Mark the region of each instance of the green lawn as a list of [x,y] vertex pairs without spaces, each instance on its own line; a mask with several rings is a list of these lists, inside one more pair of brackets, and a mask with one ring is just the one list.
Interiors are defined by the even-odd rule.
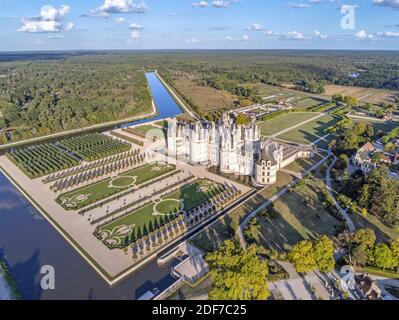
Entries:
[[365,217],[359,214],[352,214],[351,217],[356,227],[356,228],[360,229],[365,228],[369,228],[374,230],[378,240],[385,242],[391,240],[399,239],[399,231],[394,230],[394,228],[390,227],[385,224],[378,218],[369,214]]
[[214,183],[208,180],[201,180],[194,183],[176,192],[165,198],[166,199],[178,199],[184,202],[184,209],[188,211],[200,203],[206,200],[212,196],[212,194],[216,194],[221,191],[221,187]]
[[318,153],[312,158],[304,158],[298,159],[283,169],[290,171],[292,171],[298,173],[303,173],[310,169],[315,164],[322,160],[325,155],[323,155]]
[[316,179],[308,180],[307,185],[299,190],[288,192],[282,197],[274,203],[275,208],[278,213],[276,217],[269,218],[258,216],[258,219],[262,226],[262,230],[258,238],[258,242],[263,246],[281,251],[288,249],[294,244],[304,239],[313,239],[325,234],[330,236],[334,236],[336,232],[341,226],[340,222],[323,208],[321,192],[325,181]]
[[312,143],[327,134],[323,131],[327,128],[335,124],[340,120],[337,116],[326,115],[297,128],[278,136],[277,138],[303,144],[308,144]]
[[289,128],[293,126],[317,116],[317,113],[290,113],[271,120],[259,123],[260,130],[262,135],[270,136]]
[[135,185],[137,186],[175,170],[175,166],[171,165],[154,163],[152,164],[148,164],[120,174],[117,178],[112,179],[108,178],[81,188],[72,191],[61,195],[57,198],[57,202],[61,204],[66,209],[79,209],[123,191]]
[[[276,202],[277,208],[280,208],[281,212],[277,218],[269,221],[262,218],[263,233],[261,244],[268,246],[266,247],[282,248],[292,244],[299,239],[313,237],[322,233],[333,233],[335,226],[340,226],[340,222],[335,219],[322,208],[320,201],[320,196],[321,188],[324,183],[326,164],[317,169],[312,175],[318,178],[312,182],[300,192],[288,193]],[[232,237],[232,228],[236,228],[248,214],[265,202],[284,188],[295,179],[293,176],[281,171],[278,174],[277,183],[264,190],[256,196],[243,204],[223,218],[207,229],[200,233],[190,240],[194,245],[205,252],[215,250],[223,241]],[[297,160],[293,167],[300,168],[311,166],[311,163],[302,164],[301,160]],[[312,205],[305,205],[301,202],[308,195],[313,201]],[[313,163],[318,162],[318,158],[315,158]]]
[[131,234],[133,228],[140,228],[141,232],[145,227],[149,230],[149,224],[152,223],[154,227],[156,221],[160,222],[161,216],[172,215],[177,213],[180,209],[189,210],[211,197],[214,194],[218,193],[222,190],[221,186],[208,180],[198,180],[179,190],[165,197],[154,203],[151,203],[137,210],[133,211],[121,218],[102,227],[100,231],[102,238],[106,243],[120,245],[127,235]]
[[399,126],[399,122],[395,121],[377,121],[362,119],[356,118],[352,118],[353,122],[353,123],[362,122],[360,123],[370,124],[373,128],[376,135],[379,131],[386,133],[390,132],[390,131]]

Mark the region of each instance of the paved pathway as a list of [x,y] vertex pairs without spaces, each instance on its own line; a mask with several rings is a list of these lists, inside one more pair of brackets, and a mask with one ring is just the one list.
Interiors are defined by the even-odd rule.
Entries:
[[332,198],[339,212],[344,218],[345,220],[350,233],[354,233],[355,229],[356,229],[354,224],[352,220],[347,212],[347,210],[345,210],[341,207],[334,194],[331,183],[331,172],[334,166],[337,161],[337,159],[334,155],[334,160],[331,164],[327,170],[326,181],[327,190],[329,194]]

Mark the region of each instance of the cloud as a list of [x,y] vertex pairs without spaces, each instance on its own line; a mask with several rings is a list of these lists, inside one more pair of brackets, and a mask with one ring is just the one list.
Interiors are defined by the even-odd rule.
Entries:
[[189,38],[185,39],[185,43],[188,44],[195,44],[200,42],[200,40],[194,37]]
[[231,6],[233,4],[239,2],[235,0],[229,1],[220,0],[216,0],[212,2],[212,6],[215,8],[225,8]]
[[132,23],[131,25],[130,23],[129,29],[138,30],[139,30],[143,29],[143,25],[142,27],[141,25],[136,23]]
[[53,33],[65,31],[69,31],[73,28],[74,24],[73,22],[69,22],[64,25],[63,22],[64,18],[71,10],[70,6],[66,5],[62,5],[59,9],[49,5],[46,5],[41,8],[40,15],[28,18],[27,18],[22,21],[22,25],[19,30],[20,32],[37,33]]
[[399,37],[399,32],[385,31],[387,32],[378,32],[374,35],[378,37],[389,38],[394,38]]
[[280,34],[280,38],[282,39],[293,40],[303,40],[307,38],[301,33],[294,30],[288,33]]
[[362,30],[360,31],[356,33],[355,32],[355,37],[359,39],[372,39],[374,36],[372,34],[368,34],[365,30]]
[[262,25],[257,23],[253,23],[252,25],[246,28],[246,30],[251,31],[261,31],[263,30],[263,26]]
[[287,5],[288,8],[301,9],[309,8],[312,7],[308,4],[301,3],[297,3],[289,2]]
[[139,39],[141,37],[141,33],[139,31],[135,30],[131,32],[130,37],[130,38],[135,39]]
[[250,40],[249,36],[247,35],[242,35],[242,36],[238,38],[233,38],[235,37],[228,36],[225,38],[227,41],[238,42],[245,42]]
[[192,7],[196,7],[205,8],[209,6],[209,3],[205,1],[199,1],[201,2],[196,2],[192,3]]
[[137,3],[133,0],[105,0],[104,4],[92,10],[91,13],[92,16],[101,16],[106,17],[111,14],[129,14],[136,13],[138,14],[146,12],[149,9],[144,1],[137,2]]
[[399,0],[373,0],[373,4],[376,6],[388,7],[391,8],[395,9],[399,9]]
[[120,25],[124,24],[128,22],[125,18],[121,17],[119,17],[115,19],[115,23],[118,25]]
[[309,2],[313,4],[323,4],[336,3],[339,1],[337,0],[310,0]]
[[327,39],[328,37],[327,35],[323,34],[318,30],[314,30],[314,34],[317,38],[322,39]]

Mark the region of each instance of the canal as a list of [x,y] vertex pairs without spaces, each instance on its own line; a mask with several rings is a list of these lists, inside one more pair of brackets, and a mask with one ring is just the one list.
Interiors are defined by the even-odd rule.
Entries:
[[[115,286],[111,288],[104,281],[35,209],[30,204],[12,185],[5,176],[0,173],[0,255],[8,266],[24,299],[136,299],[148,290],[156,287],[162,290],[172,284],[174,280],[169,274],[170,264],[160,268],[154,260]],[[147,73],[146,75],[158,113],[156,117],[123,125],[125,126],[142,123],[174,116],[183,113],[178,105],[154,73]],[[40,283],[42,277],[41,268],[48,265],[53,266],[55,271],[55,290],[42,290]]]

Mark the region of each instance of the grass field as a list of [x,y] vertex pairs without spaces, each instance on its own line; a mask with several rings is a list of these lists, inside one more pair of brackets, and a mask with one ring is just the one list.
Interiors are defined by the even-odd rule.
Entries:
[[381,241],[386,241],[399,239],[399,231],[397,231],[383,223],[381,220],[376,217],[369,214],[365,217],[364,217],[359,214],[354,214],[351,216],[356,228],[370,228],[374,230],[378,240]]
[[304,109],[327,102],[327,100],[320,99],[312,96],[312,95],[302,92],[285,88],[278,87],[264,84],[257,84],[253,86],[258,93],[258,94],[264,98],[264,102],[267,103],[284,101],[299,109]]
[[[193,244],[204,252],[208,252],[214,250],[220,246],[224,240],[229,239],[233,236],[234,232],[231,228],[236,228],[248,214],[265,202],[284,188],[296,178],[288,173],[280,171],[278,175],[277,183],[261,191],[261,193],[243,204],[207,229],[203,231],[190,240]],[[286,237],[284,232],[291,230],[284,226],[288,223],[282,218],[278,219],[273,222],[274,227],[267,230],[271,233],[276,233],[270,237],[273,241],[277,241],[274,247],[280,246],[282,242]],[[323,165],[317,170],[312,175],[318,179],[319,183],[323,183],[322,179],[325,177],[326,165]],[[309,163],[304,164],[299,160],[297,164],[293,164],[292,168],[310,167],[320,159],[314,157],[313,164]],[[323,226],[319,225],[324,221],[333,221],[335,226],[338,222],[334,220],[330,220],[330,216],[325,220],[317,221],[317,226],[320,230]],[[307,207],[302,214],[301,219],[306,219]],[[320,189],[313,191],[313,196],[319,195]],[[294,240],[292,234],[287,235],[288,239]],[[307,222],[303,222],[302,224],[309,226]],[[295,201],[302,201],[303,199],[297,199]],[[287,219],[291,218],[286,214]],[[270,242],[269,245],[274,244]],[[311,223],[313,220],[309,220]],[[292,242],[286,242],[289,244]]]
[[399,126],[399,122],[395,121],[377,121],[369,120],[365,119],[353,118],[353,123],[362,122],[360,123],[370,124],[373,128],[376,135],[378,132],[382,132],[387,133]]
[[61,195],[57,198],[57,202],[61,204],[66,209],[79,209],[103,199],[123,191],[131,187],[140,185],[147,181],[151,180],[175,170],[175,166],[166,164],[159,164],[155,163],[153,164],[148,164],[138,168],[122,173],[115,178],[108,178],[95,183]]
[[298,173],[303,173],[310,169],[315,164],[321,161],[325,155],[326,154],[318,154],[317,152],[313,158],[309,159],[310,158],[305,158],[297,159],[297,160],[286,167],[283,169],[290,171]]
[[358,87],[354,87],[335,85],[328,85],[324,87],[326,91],[325,96],[331,96],[337,93],[340,93],[345,96],[354,96],[359,99],[363,102],[368,102],[377,104],[382,103],[394,103],[394,97],[399,95],[399,91],[394,91],[379,89],[368,88]]
[[181,211],[181,210],[188,211],[209,198],[222,190],[221,186],[208,180],[198,180],[170,195],[165,197],[154,203],[152,203],[132,212],[121,218],[104,226],[100,229],[100,233],[104,242],[111,245],[120,245],[126,236],[131,234],[132,230],[136,228],[142,231],[146,228],[149,230],[149,224],[152,223],[154,227],[158,221],[160,224],[160,218],[169,215],[174,215]]
[[192,81],[186,77],[179,77],[174,80],[176,86],[181,93],[189,98],[204,111],[209,111],[216,110],[227,107],[232,107],[235,101],[239,100],[238,97],[233,95],[227,91],[219,90],[212,88],[200,86],[196,84]]
[[339,117],[327,115],[324,116],[297,128],[278,136],[277,138],[303,144],[308,144],[312,143],[322,137],[326,135],[324,131],[327,128],[333,125],[339,121]]
[[290,113],[274,119],[267,121],[259,123],[260,130],[262,135],[270,136],[289,128],[300,123],[313,118],[317,116],[317,113]]
[[322,189],[324,186],[324,180],[311,179],[303,189],[290,192],[288,192],[274,203],[275,208],[278,213],[275,218],[267,218],[259,216],[258,219],[262,226],[262,230],[258,239],[259,243],[266,247],[275,249],[281,251],[289,249],[290,246],[304,239],[313,239],[325,234],[333,236],[341,226],[340,222],[325,210],[322,204],[323,200],[321,196]]

